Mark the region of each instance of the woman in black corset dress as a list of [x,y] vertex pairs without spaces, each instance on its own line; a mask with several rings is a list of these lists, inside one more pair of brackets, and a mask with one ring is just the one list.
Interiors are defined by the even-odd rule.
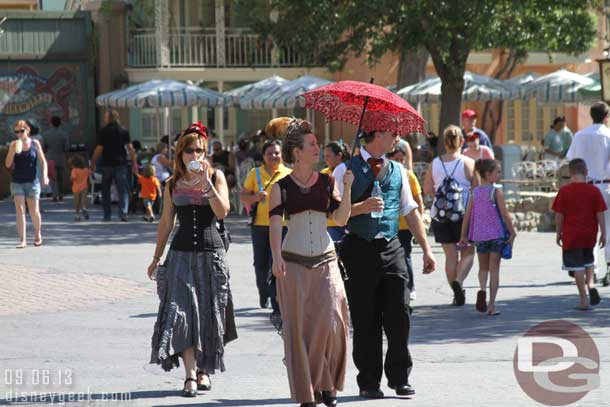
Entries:
[[[197,396],[197,390],[211,390],[210,376],[217,370],[224,371],[224,345],[237,337],[235,328],[232,299],[229,284],[229,275],[223,242],[216,228],[216,219],[225,217],[229,211],[228,188],[222,171],[212,169],[205,159],[207,151],[207,129],[199,123],[194,123],[184,131],[177,144],[174,162],[174,176],[168,180],[165,188],[163,212],[158,229],[157,242],[153,260],[148,269],[148,277],[154,278],[155,270],[160,304],[152,340],[151,363],[160,364],[166,372],[179,365],[179,357],[182,357],[186,373],[183,396],[192,397]],[[158,266],[171,232],[178,216],[179,227],[172,241],[164,266]],[[201,169],[191,169],[188,164],[194,160],[200,163]]]

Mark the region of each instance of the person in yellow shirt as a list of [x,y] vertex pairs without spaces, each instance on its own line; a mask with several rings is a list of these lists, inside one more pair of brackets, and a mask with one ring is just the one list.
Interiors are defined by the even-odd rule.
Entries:
[[[400,215],[399,222],[399,228],[398,237],[400,242],[404,249],[409,279],[408,287],[411,293],[410,296],[411,301],[414,301],[416,297],[416,293],[414,283],[414,278],[413,267],[411,257],[413,235],[409,230],[409,228],[404,216]],[[420,215],[423,215],[424,211],[424,207],[422,195],[422,190],[417,178],[413,171],[407,169],[407,174],[411,191],[414,199],[417,202]],[[390,159],[399,162],[404,165],[407,155],[400,144],[391,152],[386,156]]]
[[[319,172],[322,174],[331,174],[335,179],[340,172],[341,179],[347,170],[346,162],[350,157],[346,147],[341,141],[332,141],[324,148],[324,159],[327,166]],[[333,219],[329,217],[327,224],[327,230],[331,238],[336,245],[341,242],[341,241],[345,235],[345,227],[341,227],[336,224]],[[343,185],[337,185],[341,197],[343,193]]]
[[263,165],[252,169],[248,174],[244,182],[240,196],[240,200],[246,207],[250,207],[251,225],[251,236],[253,248],[255,274],[261,308],[268,308],[270,301],[274,314],[279,314],[279,308],[275,298],[275,280],[271,278],[272,255],[269,240],[269,213],[268,198],[272,185],[289,174],[291,170],[282,163],[281,142],[277,140],[268,140],[262,147]]

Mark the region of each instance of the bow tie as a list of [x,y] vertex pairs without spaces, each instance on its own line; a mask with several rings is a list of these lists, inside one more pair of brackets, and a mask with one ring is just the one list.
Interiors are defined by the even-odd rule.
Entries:
[[381,158],[377,158],[371,157],[367,159],[368,164],[370,165],[375,178],[376,178],[381,170],[384,160]]

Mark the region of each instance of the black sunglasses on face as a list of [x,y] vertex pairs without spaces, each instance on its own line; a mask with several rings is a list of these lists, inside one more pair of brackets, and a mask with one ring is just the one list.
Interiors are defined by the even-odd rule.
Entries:
[[188,147],[184,149],[183,152],[189,154],[195,153],[199,154],[203,154],[205,152],[204,149],[200,148],[195,148],[195,149]]
[[15,130],[14,133],[16,134],[25,133],[26,131],[26,129],[22,128],[21,129]]

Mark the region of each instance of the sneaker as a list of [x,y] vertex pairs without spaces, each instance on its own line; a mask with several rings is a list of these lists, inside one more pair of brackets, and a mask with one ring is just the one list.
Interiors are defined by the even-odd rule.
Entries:
[[82,213],[85,220],[89,220],[90,217],[88,211],[86,210],[82,210]]
[[413,290],[412,292],[411,290],[410,297],[410,301],[415,301],[417,296],[415,290]]
[[79,215],[75,215],[75,219],[74,217],[75,222],[80,222],[81,220],[81,216]]
[[123,222],[128,222],[128,218],[127,215],[124,214],[120,216],[120,221]]

